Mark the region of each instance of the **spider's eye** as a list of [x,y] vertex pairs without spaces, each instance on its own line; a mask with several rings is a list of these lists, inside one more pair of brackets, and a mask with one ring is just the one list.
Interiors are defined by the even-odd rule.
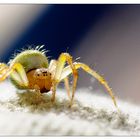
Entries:
[[44,73],[43,71],[43,76],[48,76],[46,75],[48,74],[46,70]]

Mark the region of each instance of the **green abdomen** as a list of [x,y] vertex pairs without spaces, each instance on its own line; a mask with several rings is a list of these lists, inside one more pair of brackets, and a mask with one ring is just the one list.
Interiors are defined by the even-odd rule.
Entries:
[[30,71],[30,70],[43,67],[47,68],[48,66],[48,60],[46,56],[41,52],[37,50],[26,50],[16,56],[11,62],[10,65],[14,63],[18,63],[17,62],[23,65],[24,68],[26,72]]

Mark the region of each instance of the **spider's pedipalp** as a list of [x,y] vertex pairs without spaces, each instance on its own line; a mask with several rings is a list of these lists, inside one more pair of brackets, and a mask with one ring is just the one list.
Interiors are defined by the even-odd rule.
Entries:
[[[77,62],[79,63],[76,62],[74,63],[73,64],[77,70],[78,69],[81,68],[88,73],[97,79],[107,90],[113,101],[115,106],[117,107],[117,102],[116,104],[115,96],[113,94],[112,90],[109,86],[108,84],[103,77],[98,74],[97,72],[92,69],[87,65],[83,63]],[[72,71],[70,67],[71,66],[68,66],[64,68],[62,73],[61,76],[60,80],[62,80],[66,77],[72,73]]]

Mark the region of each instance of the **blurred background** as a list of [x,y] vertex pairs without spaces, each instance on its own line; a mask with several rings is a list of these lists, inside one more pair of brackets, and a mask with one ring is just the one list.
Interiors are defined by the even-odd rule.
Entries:
[[[49,5],[31,5],[5,5],[1,4],[0,8],[0,61],[7,63],[13,54],[19,50],[23,48],[27,48],[30,46],[34,47],[37,45],[45,45],[46,50],[51,50],[46,54],[53,59],[57,59],[61,52],[69,52],[75,59],[80,57],[80,60],[77,60],[87,64],[102,75],[103,75],[113,89],[117,97],[128,100],[140,104],[140,34],[140,5],[110,5],[112,4],[99,5],[95,4],[91,5]],[[78,88],[82,87],[86,87],[91,90],[105,91],[102,85],[101,85],[93,78],[84,72],[80,71],[78,83]]]

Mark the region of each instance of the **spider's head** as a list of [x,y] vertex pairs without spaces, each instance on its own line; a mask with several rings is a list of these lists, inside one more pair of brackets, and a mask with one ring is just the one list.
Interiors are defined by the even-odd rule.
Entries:
[[34,89],[35,85],[37,85],[42,93],[45,92],[51,91],[50,90],[52,86],[52,78],[51,74],[48,70],[47,68],[37,68],[39,69],[35,69],[28,72],[27,75],[29,82],[29,88]]
[[37,69],[36,69],[34,73],[34,77],[37,79],[51,79],[51,74],[48,70],[47,68],[39,68]]

